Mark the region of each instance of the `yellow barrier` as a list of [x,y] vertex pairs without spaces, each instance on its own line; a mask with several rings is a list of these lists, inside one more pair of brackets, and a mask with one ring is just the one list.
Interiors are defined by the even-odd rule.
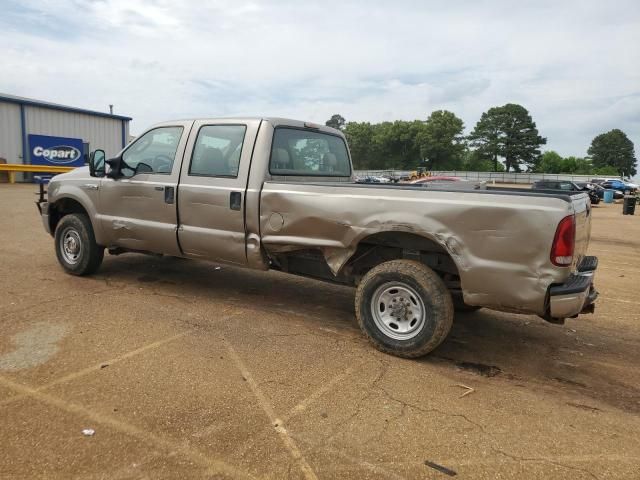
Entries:
[[28,164],[0,164],[0,172],[4,171],[8,172],[9,182],[11,184],[15,183],[15,173],[18,172],[45,173],[64,173],[72,170],[76,167],[60,166],[32,165]]

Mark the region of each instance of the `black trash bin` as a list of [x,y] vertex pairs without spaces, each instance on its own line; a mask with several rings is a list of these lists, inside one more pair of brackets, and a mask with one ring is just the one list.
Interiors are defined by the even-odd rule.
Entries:
[[623,205],[623,215],[634,215],[635,211],[636,201],[636,197],[632,195],[626,195],[624,196]]

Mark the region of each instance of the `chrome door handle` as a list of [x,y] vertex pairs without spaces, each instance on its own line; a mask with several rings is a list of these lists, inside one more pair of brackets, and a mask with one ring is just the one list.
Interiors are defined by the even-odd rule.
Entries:
[[92,190],[98,190],[99,188],[100,187],[96,184],[83,184],[82,187],[83,189]]
[[155,186],[154,189],[158,191],[163,191],[165,187],[163,186]]

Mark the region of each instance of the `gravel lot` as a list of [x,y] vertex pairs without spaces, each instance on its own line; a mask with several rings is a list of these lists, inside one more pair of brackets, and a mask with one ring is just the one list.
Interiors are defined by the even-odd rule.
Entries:
[[0,473],[0,478],[341,478],[440,479],[456,473],[461,479],[623,479],[640,478],[640,216],[622,216],[620,204],[595,206],[590,252],[601,259],[595,282],[601,294],[595,314],[567,321],[566,326],[551,325],[536,317],[487,311],[458,315],[450,338],[431,356],[414,362],[377,353],[360,335],[353,313],[353,290],[276,273],[252,272],[204,263],[137,255],[107,256],[101,270],[91,278],[77,278],[64,274],[57,264],[51,238],[44,232],[34,205],[34,186],[1,184],[0,242]]

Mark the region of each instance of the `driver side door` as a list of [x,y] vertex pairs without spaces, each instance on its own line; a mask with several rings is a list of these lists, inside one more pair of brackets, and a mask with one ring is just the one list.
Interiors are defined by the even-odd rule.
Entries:
[[180,169],[187,139],[192,122],[172,122],[154,127],[136,139],[122,152],[122,177],[115,179],[103,177],[99,185],[98,208],[98,218],[108,241],[106,247],[116,246],[128,249],[171,255],[181,255],[177,240],[177,200],[176,196]]

